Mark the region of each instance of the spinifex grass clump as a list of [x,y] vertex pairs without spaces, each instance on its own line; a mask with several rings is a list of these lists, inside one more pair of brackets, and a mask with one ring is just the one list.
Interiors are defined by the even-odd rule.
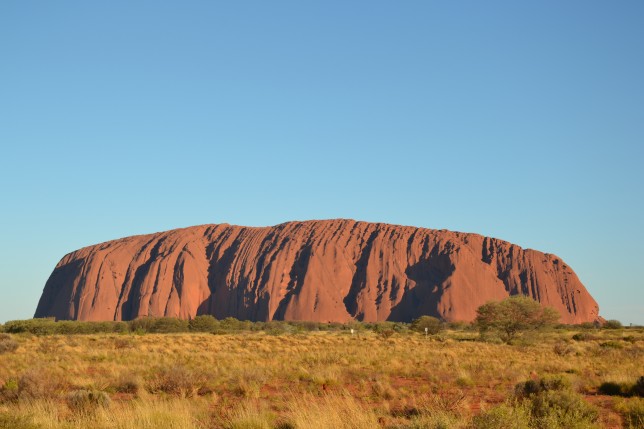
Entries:
[[632,399],[622,400],[617,403],[616,408],[623,418],[623,427],[626,429],[639,429],[644,428],[644,398],[630,398]]
[[67,404],[71,411],[78,414],[87,414],[95,412],[99,408],[108,408],[111,401],[109,397],[105,392],[94,390],[77,390],[69,393],[66,398]]
[[18,342],[13,339],[9,334],[4,333],[0,333],[0,354],[9,353],[16,351],[19,346]]
[[570,381],[563,377],[548,377],[535,380],[529,380],[518,384],[515,389],[514,397],[504,405],[474,418],[474,428],[479,429],[513,427],[511,428],[539,429],[543,428],[554,429],[587,429],[600,428],[598,422],[599,414],[596,408],[585,402],[581,396],[572,390]]

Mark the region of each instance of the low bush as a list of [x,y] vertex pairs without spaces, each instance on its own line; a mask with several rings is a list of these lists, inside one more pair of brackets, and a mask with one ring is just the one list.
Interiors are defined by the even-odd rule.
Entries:
[[19,388],[18,381],[14,379],[8,379],[0,388],[0,403],[14,402],[18,400],[19,394]]
[[79,334],[114,333],[127,332],[128,326],[126,322],[105,321],[101,322],[67,321],[57,321],[53,318],[38,318],[36,319],[20,320],[10,321],[6,323],[4,328],[6,332],[15,334],[22,333],[28,333],[36,335],[47,335],[60,334],[64,335]]
[[602,327],[605,329],[622,329],[623,327],[622,323],[620,321],[616,320],[607,320],[603,325]]
[[196,395],[204,386],[207,380],[206,374],[195,371],[183,365],[177,364],[170,366],[157,368],[152,376],[148,386],[151,392],[161,392],[172,395],[184,397],[191,397]]
[[11,336],[10,334],[0,333],[0,354],[9,353],[16,351],[18,349],[19,345]]
[[296,329],[287,322],[277,321],[272,321],[264,323],[263,329],[267,334],[272,335],[281,335],[283,334],[294,333]]
[[640,376],[636,382],[634,386],[632,392],[634,397],[635,396],[644,397],[644,376]]
[[572,336],[572,339],[576,341],[588,341],[596,339],[596,337],[586,332],[582,332],[584,333],[577,333]]
[[571,389],[571,383],[568,378],[561,376],[549,376],[551,377],[546,377],[536,380],[530,380],[520,383],[515,386],[514,397],[520,399],[524,399],[544,392],[553,391],[561,391]]
[[210,315],[199,315],[189,321],[188,324],[189,330],[192,332],[203,332],[210,333],[214,332],[219,329],[219,321],[214,317]]
[[531,429],[531,418],[529,410],[526,407],[519,405],[512,406],[508,404],[503,404],[484,412],[479,415],[474,417],[472,423],[472,429]]
[[623,349],[624,345],[619,341],[611,340],[612,341],[607,341],[600,344],[600,347],[606,349]]
[[595,330],[601,327],[601,323],[599,321],[595,321],[593,322],[585,322],[578,325],[579,328],[587,330]]
[[18,395],[19,399],[34,400],[51,398],[55,396],[58,390],[60,390],[61,384],[58,377],[41,368],[34,368],[23,374],[18,380]]
[[410,328],[417,332],[426,333],[430,335],[435,335],[444,330],[444,324],[437,318],[430,316],[422,316],[411,322]]
[[575,348],[571,345],[563,341],[558,341],[553,347],[553,351],[559,356],[566,356],[571,354],[575,352]]
[[106,392],[94,390],[78,390],[71,392],[67,395],[66,400],[68,406],[72,412],[79,414],[87,414],[92,413],[99,408],[108,408],[110,404],[110,399]]
[[644,399],[640,398],[633,398],[628,400],[624,400],[616,404],[616,409],[621,415],[623,419],[623,427],[626,429],[639,429],[644,428]]
[[220,321],[220,328],[225,331],[233,331],[252,330],[253,322],[249,321],[242,321],[232,317],[228,317]]
[[320,323],[316,322],[308,321],[291,321],[293,322],[289,322],[292,326],[296,327],[298,331],[319,331],[320,329]]
[[625,393],[626,393],[623,384],[614,382],[605,382],[600,385],[598,389],[598,393],[605,395],[614,396],[626,396]]
[[112,385],[112,387],[116,392],[136,395],[141,391],[142,385],[141,381],[137,375],[129,373],[122,373],[116,380]]
[[598,393],[610,396],[616,396],[629,397],[633,396],[644,397],[644,376],[640,376],[634,383],[620,383],[609,381],[601,384],[598,389]]
[[114,348],[118,350],[129,349],[130,349],[134,347],[134,343],[131,339],[127,338],[116,338],[114,341]]
[[447,328],[452,330],[459,331],[465,331],[474,330],[475,328],[473,324],[463,321],[452,321],[454,322],[450,322],[446,323]]
[[598,427],[597,423],[599,414],[595,407],[584,401],[580,395],[570,391],[548,391],[541,394],[536,395],[530,400],[529,404],[535,427],[553,429],[557,428],[566,429],[578,428],[583,429]]
[[189,321],[170,317],[162,317],[158,318],[150,317],[144,317],[129,322],[130,330],[134,332],[155,333],[174,333],[189,332]]
[[5,331],[9,333],[30,333],[36,335],[50,335],[56,333],[56,321],[52,318],[45,318],[43,319],[38,319],[22,320],[10,321],[5,324]]
[[534,380],[530,380],[516,385],[513,399],[502,405],[494,408],[473,418],[473,429],[479,429],[508,428],[525,429],[591,429],[598,428],[599,413],[593,406],[584,401],[580,395],[572,391],[570,381],[564,377],[555,376]]
[[396,332],[395,330],[391,329],[384,329],[377,331],[377,332],[380,338],[384,339],[388,339],[393,336]]

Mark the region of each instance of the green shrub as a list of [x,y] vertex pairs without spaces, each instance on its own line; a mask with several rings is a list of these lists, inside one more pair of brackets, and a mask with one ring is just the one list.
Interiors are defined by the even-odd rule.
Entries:
[[364,325],[366,329],[369,329],[378,334],[385,331],[392,331],[395,333],[399,333],[407,330],[408,329],[406,324],[399,322],[384,321],[380,322],[366,323]]
[[572,336],[572,339],[576,341],[588,341],[596,339],[597,338],[592,335],[588,333],[585,332],[581,333],[577,333]]
[[471,330],[473,326],[472,324],[464,321],[455,321],[451,322],[448,322],[446,325],[448,329],[459,331],[464,331]]
[[216,318],[210,315],[199,315],[189,321],[188,324],[189,330],[192,332],[206,332],[211,333],[216,331],[219,327],[219,323]]
[[20,320],[7,322],[4,328],[6,332],[13,333],[30,333],[36,335],[47,335],[60,334],[64,335],[105,333],[126,332],[129,326],[124,322],[107,321],[101,322],[67,321],[57,321],[53,318],[36,319]]
[[36,335],[50,335],[56,333],[56,321],[52,318],[44,318],[42,319],[18,320],[14,321],[10,321],[5,324],[5,331],[9,333],[30,333]]
[[435,335],[444,330],[444,324],[437,318],[430,316],[422,316],[412,321],[410,328],[416,332],[427,333],[430,335]]
[[544,392],[553,391],[561,391],[571,389],[571,383],[568,378],[561,376],[550,376],[548,377],[544,377],[538,380],[528,380],[516,385],[514,393],[515,398],[522,399],[530,397]]
[[598,389],[598,393],[610,396],[617,396],[628,397],[635,396],[644,397],[644,376],[640,376],[635,383],[629,383],[605,382],[600,385]]
[[532,331],[554,326],[556,322],[560,317],[556,310],[550,307],[542,307],[540,303],[526,296],[513,296],[500,302],[489,302],[481,306],[477,310],[476,322],[480,332],[484,334],[489,331],[495,331],[499,333],[501,339],[508,343],[520,334],[526,331]]
[[534,422],[534,427],[554,429],[556,428],[567,429],[577,428],[584,429],[596,427],[599,414],[596,408],[584,401],[580,395],[570,391],[547,391],[533,397],[529,403]]
[[511,406],[507,404],[504,404],[493,408],[474,417],[472,423],[472,429],[530,429],[531,417],[529,411],[524,407],[520,405]]
[[0,354],[9,353],[13,352],[17,350],[19,346],[18,342],[13,339],[10,334],[2,333],[0,335]]
[[293,333],[295,330],[289,323],[281,321],[271,321],[264,324],[263,328],[266,333],[270,335],[278,335],[290,333]]
[[296,327],[298,331],[319,331],[320,329],[320,323],[316,322],[308,321],[291,321],[293,322],[289,322],[292,326]]
[[189,321],[171,317],[162,317],[158,318],[152,317],[143,317],[129,322],[129,329],[134,332],[157,333],[174,333],[189,332]]
[[220,328],[225,331],[234,331],[251,330],[253,323],[249,321],[241,321],[232,317],[228,317],[220,321]]
[[623,327],[622,323],[620,321],[616,320],[609,320],[605,322],[602,327],[605,329],[622,329]]
[[599,417],[598,411],[591,405],[584,401],[580,395],[572,391],[570,382],[566,377],[558,376],[552,376],[516,384],[513,406],[529,410],[529,427],[537,429],[545,428],[552,429],[583,429],[598,428],[597,421]]
[[385,339],[387,339],[393,336],[396,332],[395,330],[391,329],[382,329],[378,331],[377,332],[380,338]]
[[612,382],[605,382],[600,385],[598,389],[598,393],[605,395],[614,396],[622,396],[622,386],[620,383]]
[[624,427],[626,429],[639,429],[644,428],[644,399],[640,398],[634,398],[617,403],[616,410],[622,415]]

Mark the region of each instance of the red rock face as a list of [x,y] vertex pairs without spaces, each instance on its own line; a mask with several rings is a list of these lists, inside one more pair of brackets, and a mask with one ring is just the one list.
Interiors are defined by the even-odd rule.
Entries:
[[410,321],[422,315],[431,315],[450,321],[475,319],[477,307],[490,300],[500,300],[510,295],[524,294],[557,309],[567,324],[598,320],[598,306],[572,270],[557,256],[523,248],[504,241],[472,234],[348,220],[288,222],[274,227],[245,227],[226,225],[204,225],[147,235],[129,237],[84,248],[67,255],[59,262],[45,287],[34,317],[87,320],[128,320],[143,316],[172,316],[186,319],[202,314],[211,314],[218,318],[232,317],[254,320],[369,321]]

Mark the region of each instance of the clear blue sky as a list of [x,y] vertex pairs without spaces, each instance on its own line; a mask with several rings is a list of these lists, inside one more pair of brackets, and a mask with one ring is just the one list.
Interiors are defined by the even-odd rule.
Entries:
[[0,3],[0,321],[31,317],[45,282],[60,257],[76,248],[119,237],[206,223],[270,225],[286,221],[340,217],[480,233],[558,255],[568,262],[598,301],[603,317],[644,324],[644,3],[640,1],[353,1],[173,1],[5,1]]

